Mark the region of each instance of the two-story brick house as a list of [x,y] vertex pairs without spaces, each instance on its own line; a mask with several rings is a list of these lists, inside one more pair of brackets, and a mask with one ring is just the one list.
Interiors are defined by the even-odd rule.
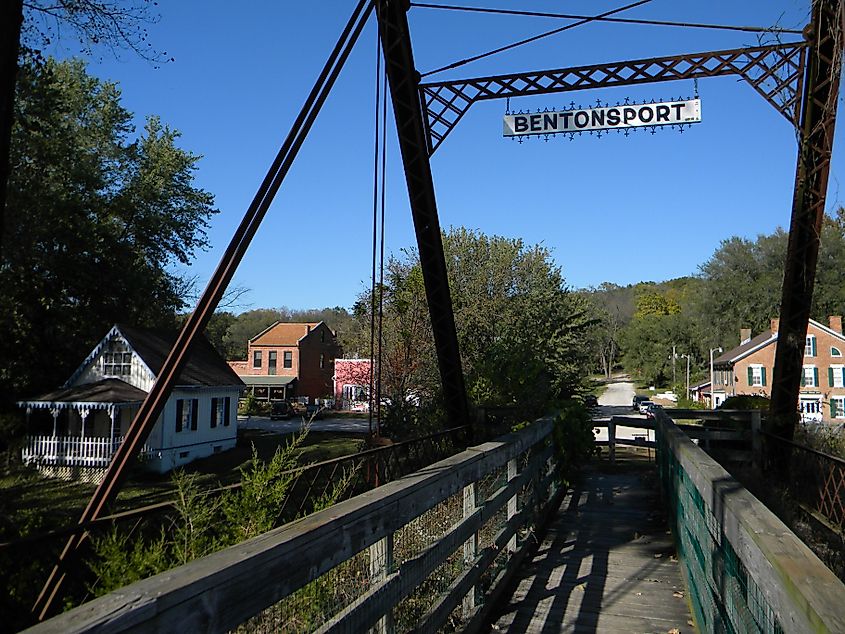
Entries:
[[[841,316],[830,316],[828,327],[811,319],[808,326],[799,399],[800,409],[804,420],[839,422],[845,420],[845,339],[843,333]],[[732,395],[757,395],[770,396],[776,344],[778,335],[779,319],[772,319],[770,329],[752,337],[750,329],[742,329],[739,346],[726,352],[714,360],[714,376],[713,395],[716,406]]]
[[247,359],[243,361],[234,361],[229,363],[247,386],[248,390],[261,400],[281,400],[295,397],[322,398],[330,396],[333,390],[334,360],[340,353],[336,335],[324,322],[301,323],[277,322],[249,339]]

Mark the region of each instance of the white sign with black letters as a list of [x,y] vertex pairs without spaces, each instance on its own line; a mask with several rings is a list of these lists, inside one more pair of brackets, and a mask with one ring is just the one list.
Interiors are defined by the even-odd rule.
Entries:
[[544,135],[549,134],[659,126],[697,123],[701,122],[701,108],[700,99],[642,104],[621,105],[596,108],[536,113],[514,114],[504,115],[504,136]]

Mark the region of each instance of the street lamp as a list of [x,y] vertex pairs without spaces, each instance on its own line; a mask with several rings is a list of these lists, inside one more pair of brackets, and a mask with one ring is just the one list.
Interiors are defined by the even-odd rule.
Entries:
[[687,362],[686,377],[686,400],[690,399],[689,383],[690,375],[690,360],[691,356],[688,354],[681,354],[680,357],[682,358],[686,358]]
[[715,386],[714,379],[714,358],[713,353],[717,351],[722,354],[723,350],[721,346],[716,348],[712,348],[709,350],[710,358],[710,387],[711,385],[710,392],[711,397],[710,401],[711,409],[715,409],[715,397],[714,390]]

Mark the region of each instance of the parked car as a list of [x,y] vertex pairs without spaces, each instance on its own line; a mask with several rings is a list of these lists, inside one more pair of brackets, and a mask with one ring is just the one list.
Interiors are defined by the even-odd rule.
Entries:
[[596,396],[591,394],[589,394],[584,397],[584,403],[586,407],[591,408],[598,407],[598,400]]
[[655,415],[656,410],[659,406],[655,404],[651,403],[653,404],[649,405],[645,413],[647,419],[654,419],[656,414]]
[[644,400],[639,403],[638,409],[641,414],[647,414],[649,407],[656,405],[652,401],[648,400]]
[[314,420],[321,420],[323,417],[323,411],[326,409],[322,405],[310,404],[306,406],[304,415],[307,421]]
[[271,420],[276,420],[280,419],[287,420],[293,414],[293,410],[290,404],[286,401],[277,401],[272,403],[270,417]]
[[633,397],[632,410],[640,410],[640,403],[646,401],[650,401],[649,397],[644,395],[636,395]]

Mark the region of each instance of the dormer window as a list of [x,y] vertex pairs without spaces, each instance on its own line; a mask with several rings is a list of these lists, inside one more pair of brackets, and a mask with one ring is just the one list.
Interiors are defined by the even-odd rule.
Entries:
[[107,348],[102,357],[102,370],[104,376],[116,376],[118,377],[127,376],[131,375],[132,354],[127,344],[121,340],[113,339],[108,342]]
[[813,335],[809,335],[806,337],[805,350],[805,356],[812,357],[817,356],[816,347],[816,337]]

